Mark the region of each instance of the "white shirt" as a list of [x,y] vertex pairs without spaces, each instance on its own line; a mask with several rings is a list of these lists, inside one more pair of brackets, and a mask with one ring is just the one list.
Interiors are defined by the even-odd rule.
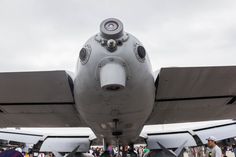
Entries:
[[222,152],[220,148],[216,145],[215,146],[215,147],[211,149],[210,148],[211,156],[212,157],[222,157]]
[[43,153],[41,153],[37,156],[40,157],[45,157],[45,154]]

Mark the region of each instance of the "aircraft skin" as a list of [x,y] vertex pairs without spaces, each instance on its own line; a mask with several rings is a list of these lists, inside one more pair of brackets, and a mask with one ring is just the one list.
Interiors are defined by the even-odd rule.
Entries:
[[[128,144],[132,143],[136,140],[142,129],[153,108],[155,98],[154,77],[149,59],[141,42],[137,40],[134,36],[123,31],[123,25],[118,19],[108,19],[103,21],[100,27],[101,32],[93,36],[85,43],[84,47],[80,53],[80,57],[83,50],[87,50],[87,57],[85,62],[78,60],[76,75],[74,82],[74,92],[76,107],[80,115],[95,133],[98,137],[105,138],[105,141],[110,144],[115,144],[118,138],[111,133],[119,135],[119,142],[123,144]],[[116,45],[113,51],[108,49],[109,40],[114,41]],[[110,31],[107,28],[110,24],[115,29]],[[140,57],[139,53],[145,53],[140,55],[145,55]],[[103,32],[104,29],[109,32]]]

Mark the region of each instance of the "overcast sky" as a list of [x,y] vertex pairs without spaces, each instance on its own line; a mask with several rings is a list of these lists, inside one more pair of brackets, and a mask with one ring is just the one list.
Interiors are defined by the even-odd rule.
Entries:
[[123,23],[126,31],[136,36],[144,45],[150,57],[153,66],[153,70],[163,67],[172,66],[195,66],[218,65],[235,65],[236,49],[236,0],[143,0],[141,1],[135,0],[53,0],[0,0],[0,72],[7,71],[59,70],[67,70],[74,71],[80,49],[87,39],[99,31],[99,23],[106,18],[113,17],[120,19]]

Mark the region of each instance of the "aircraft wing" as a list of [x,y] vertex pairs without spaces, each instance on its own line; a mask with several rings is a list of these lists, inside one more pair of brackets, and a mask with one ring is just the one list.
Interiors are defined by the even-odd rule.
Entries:
[[18,142],[29,144],[36,144],[40,141],[41,141],[45,139],[45,136],[43,134],[37,133],[28,132],[19,130],[7,129],[0,129],[0,140],[4,140]]
[[71,152],[77,147],[79,148],[75,151],[78,152],[88,152],[90,148],[91,143],[90,136],[86,135],[87,136],[83,135],[85,136],[48,136],[43,142],[39,151],[42,152]]
[[[33,148],[40,152],[71,152],[76,148],[77,153],[78,152],[88,152],[91,143],[96,137],[90,128],[78,128],[77,129],[76,133],[72,133],[69,131],[62,133],[58,134],[55,129],[55,133],[46,134],[44,133],[35,132],[31,132],[23,130],[5,129],[0,129],[0,140],[4,140],[18,142],[28,144],[33,144],[34,146]],[[60,131],[60,128],[56,130]]]
[[[236,121],[231,121],[233,122],[229,122],[222,124],[214,125],[192,129],[184,129],[176,131],[158,131],[152,132],[154,131],[148,132],[148,130],[145,131],[147,132],[142,133],[141,136],[146,139],[147,144],[149,149],[161,149],[160,144],[166,147],[167,148],[177,148],[183,144],[184,143],[186,144],[183,146],[190,147],[199,146],[203,145],[207,143],[206,139],[210,136],[212,136],[216,137],[217,141],[219,141],[236,137],[236,131],[235,133],[236,127]],[[180,126],[184,124],[179,124]]]
[[164,68],[161,69],[155,83],[156,89],[156,98],[153,111],[146,123],[147,124],[155,124],[176,123],[185,122],[204,121],[213,120],[232,119],[236,118],[236,80],[235,82],[236,74],[236,66],[226,66],[224,67],[196,67]]
[[43,72],[20,72],[0,73],[0,126],[3,127],[70,127],[87,126],[81,119],[77,112],[75,108],[75,104],[73,94],[73,82],[70,76],[64,71],[45,71]]

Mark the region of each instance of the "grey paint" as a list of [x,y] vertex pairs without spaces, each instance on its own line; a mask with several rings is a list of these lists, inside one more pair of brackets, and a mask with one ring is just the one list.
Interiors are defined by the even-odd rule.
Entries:
[[162,145],[161,143],[157,142],[158,144],[167,156],[177,157],[181,156],[184,150],[185,146],[187,142],[186,140],[185,142],[178,147],[175,151],[173,151]]
[[231,125],[227,125],[219,127],[211,128],[206,130],[196,131],[195,131],[198,136],[205,145],[207,142],[207,140],[206,140],[209,136],[213,136],[216,137],[217,141],[220,141],[225,139],[232,138],[236,137],[236,132],[235,134],[236,128],[236,123],[235,123]]
[[186,141],[188,142],[184,145],[187,146],[195,146],[197,145],[194,139],[188,132],[183,132],[185,133],[172,133],[166,134],[152,135],[148,135],[147,142],[148,148],[151,149],[161,149],[157,142],[161,143],[161,144],[167,148],[177,148],[181,145]]
[[79,146],[78,150],[76,151],[81,152],[87,152],[89,150],[90,144],[90,140],[89,142],[88,138],[72,137],[66,136],[68,137],[55,137],[51,138],[51,137],[46,138],[46,139],[43,143],[40,149],[41,152],[50,152],[52,150],[59,152],[72,152],[74,149],[75,148]]
[[[74,91],[76,107],[81,116],[95,133],[98,138],[104,138],[107,143],[116,144],[117,138],[111,134],[115,131],[123,132],[119,139],[120,143],[126,144],[134,142],[138,137],[139,133],[140,133],[144,123],[150,114],[153,107],[155,93],[154,80],[150,63],[147,55],[141,62],[137,56],[137,47],[142,44],[141,42],[129,33],[123,32],[123,37],[111,39],[121,43],[117,46],[116,50],[111,52],[104,43],[108,42],[110,39],[104,38],[99,33],[91,37],[84,45],[91,47],[91,53],[88,62],[84,64],[78,61],[76,76],[74,82]],[[103,76],[110,78],[105,82],[114,81],[110,85],[121,85],[125,88],[116,91],[112,91],[101,88],[101,81],[103,84]],[[113,119],[119,119],[117,127],[116,129]],[[109,65],[117,65],[115,66],[109,66],[109,71],[102,71]],[[116,34],[116,31],[111,31],[110,34]]]
[[65,127],[74,126],[88,126],[81,119],[75,109],[74,104],[74,100],[72,91],[73,85],[68,74],[64,71],[48,71],[43,72],[24,72],[0,73],[0,110],[2,111],[0,114],[0,126],[3,127],[23,127],[21,126],[30,127],[34,126],[37,127],[53,127],[60,126]]
[[54,104],[59,103],[74,103],[73,95],[70,88],[69,79],[69,75],[64,71],[52,71],[48,72],[20,72],[4,73],[0,73],[0,105],[13,104],[30,104],[37,103],[41,104],[46,103],[44,104],[50,103]]
[[22,105],[24,104],[8,105],[4,105],[0,106],[4,113],[0,113],[0,123],[1,127],[33,127],[64,127],[87,126],[79,116],[75,109],[73,104],[62,104],[64,105],[58,104],[35,104],[31,103],[33,104]]
[[1,140],[14,141],[29,144],[37,144],[38,142],[42,142],[42,144],[39,151],[42,152],[72,152],[74,148],[78,147],[79,145],[79,150],[78,148],[77,152],[87,152],[89,151],[90,143],[94,139],[94,135],[90,132],[83,132],[79,130],[76,134],[71,135],[71,134],[66,132],[62,134],[52,133],[51,134],[39,133],[31,132],[23,130],[4,129],[0,129],[0,138]]
[[236,117],[235,110],[236,110],[236,106],[234,101],[232,101],[236,93],[236,84],[235,80],[236,74],[236,67],[232,66],[224,67],[186,67],[172,68],[162,68],[159,74],[159,76],[156,82],[157,89],[155,106],[151,115],[149,119],[146,124],[160,124],[182,122],[202,121],[213,120],[228,119],[232,119]]
[[164,68],[160,69],[158,86],[156,96],[157,100],[166,99],[185,98],[204,97],[223,96],[232,95],[236,95],[236,84],[235,80],[236,74],[236,66],[221,66],[217,67],[184,67],[168,68]]
[[41,134],[38,134],[30,132],[23,131],[19,130],[14,130],[16,131],[12,130],[2,129],[0,131],[0,139],[2,140],[13,141],[29,144],[35,144],[39,142],[40,140],[44,140],[45,136]]
[[[236,131],[235,133],[236,127],[236,122],[229,122],[231,123],[227,123],[218,125],[213,125],[204,127],[200,127],[193,130],[190,130],[184,129],[179,132],[172,131],[168,131],[162,132],[156,131],[156,133],[153,132],[150,134],[147,132],[146,140],[148,145],[148,148],[153,150],[156,149],[161,149],[157,142],[161,143],[161,144],[167,148],[177,148],[181,145],[186,141],[188,142],[184,146],[189,147],[206,144],[207,140],[206,139],[210,136],[215,136],[217,139],[217,141],[223,140],[225,139],[232,138],[236,137]],[[197,143],[195,135],[196,136],[201,140],[201,143]]]

